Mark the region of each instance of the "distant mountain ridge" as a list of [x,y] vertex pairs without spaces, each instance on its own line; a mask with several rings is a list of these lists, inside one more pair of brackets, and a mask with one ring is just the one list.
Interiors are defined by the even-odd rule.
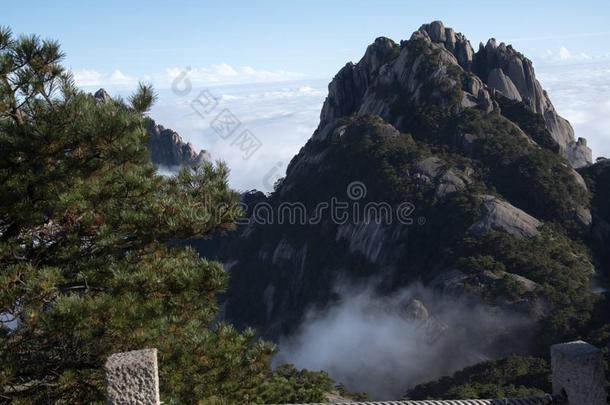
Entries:
[[[147,118],[147,132],[150,138],[148,145],[150,152],[152,161],[156,166],[175,167],[189,165],[197,165],[202,163],[211,159],[209,152],[205,150],[197,152],[192,144],[184,142],[181,136],[176,132],[171,129],[158,125],[153,119]],[[94,93],[94,97],[101,101],[111,100],[111,96],[103,89],[100,89]]]
[[211,157],[208,151],[204,150],[197,152],[191,143],[185,143],[179,134],[171,129],[159,125],[152,119],[148,119],[147,131],[150,137],[148,148],[150,149],[152,162],[157,165],[170,166],[174,166],[197,165],[207,161],[210,161]]

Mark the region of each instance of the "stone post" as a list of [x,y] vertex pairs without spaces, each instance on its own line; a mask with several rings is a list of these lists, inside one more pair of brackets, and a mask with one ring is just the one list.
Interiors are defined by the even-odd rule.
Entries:
[[551,348],[552,379],[553,395],[565,394],[569,405],[607,405],[607,395],[605,391],[605,382],[603,358],[602,352],[597,348],[583,341],[576,341],[567,343],[554,345]]
[[112,354],[114,355],[109,356],[105,365],[107,394],[107,403],[111,405],[156,405],[160,404],[158,373],[157,362],[157,349],[145,349],[141,350]]

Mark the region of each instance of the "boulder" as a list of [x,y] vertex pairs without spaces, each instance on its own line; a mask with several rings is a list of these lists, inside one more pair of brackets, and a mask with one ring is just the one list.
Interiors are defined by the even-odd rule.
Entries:
[[468,230],[474,234],[479,235],[489,231],[501,231],[519,237],[532,237],[540,234],[538,229],[542,223],[538,220],[507,202],[490,195],[485,195],[481,197],[481,208],[482,214],[478,219]]
[[592,217],[591,210],[588,209],[584,207],[578,207],[576,210],[576,220],[582,225],[586,227],[590,226],[592,223]]
[[105,364],[107,400],[107,403],[112,405],[127,404],[145,404],[156,405],[160,404],[158,368],[157,359],[157,349],[146,349],[127,352],[117,353],[109,356]]
[[504,276],[509,278],[518,283],[525,292],[533,292],[537,290],[540,286],[539,284],[533,281],[528,278],[515,274],[511,273],[504,273]]
[[449,194],[464,190],[466,185],[463,179],[459,177],[456,173],[451,170],[447,170],[439,180],[439,185],[437,186],[436,193],[437,197],[443,197]]
[[420,301],[416,299],[411,299],[405,310],[405,314],[408,319],[420,321],[427,321],[429,318],[429,313],[427,309],[424,304]]
[[445,163],[439,158],[434,156],[423,159],[415,164],[415,171],[431,179],[435,179],[441,172]]
[[565,148],[564,152],[568,161],[571,163],[574,168],[579,168],[587,166],[592,163],[592,151],[587,145],[586,139],[581,137],[575,142],[570,142]]
[[430,38],[433,42],[441,43],[445,43],[446,39],[445,31],[445,27],[441,21],[433,21],[432,23],[424,25],[422,28],[429,34]]
[[464,190],[467,184],[472,182],[468,174],[459,172],[453,169],[445,169],[447,163],[438,157],[432,156],[417,162],[414,166],[415,176],[421,184],[434,184],[436,197],[443,197],[452,193]]

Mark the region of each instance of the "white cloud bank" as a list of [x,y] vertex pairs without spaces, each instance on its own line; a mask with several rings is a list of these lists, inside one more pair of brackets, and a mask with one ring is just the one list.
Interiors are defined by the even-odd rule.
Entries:
[[610,61],[610,54],[606,53],[596,53],[576,52],[563,45],[558,48],[548,49],[538,53],[535,59],[538,66],[543,66],[548,64],[557,65],[563,65],[588,62],[599,62]]
[[138,83],[138,79],[137,78],[127,75],[118,69],[116,69],[109,73],[102,73],[93,69],[82,69],[72,71],[76,85],[80,87],[108,87],[110,88],[120,86],[132,86]]
[[[220,159],[226,162],[231,170],[229,183],[235,188],[241,190],[257,189],[270,192],[276,179],[283,176],[290,160],[307,141],[318,124],[321,107],[326,95],[327,80],[308,80],[303,81],[255,83],[226,86],[222,85],[211,87],[198,85],[194,81],[191,91],[184,95],[178,95],[169,89],[160,89],[159,100],[153,107],[150,115],[160,124],[173,129],[179,133],[185,141],[189,141],[198,149],[207,149],[214,160]],[[223,137],[213,129],[212,122],[224,110],[229,111],[239,121],[239,125],[232,136]],[[260,141],[260,148],[248,159],[244,158],[244,153],[236,142],[237,136],[247,130]],[[190,104],[205,90],[217,100],[217,104],[210,108],[210,114],[197,114]]]
[[560,63],[580,61],[585,61],[590,60],[595,58],[583,52],[579,53],[575,53],[571,52],[566,46],[561,46],[557,49],[547,49],[541,57],[541,62],[550,63]]
[[170,82],[186,74],[189,79],[195,83],[210,84],[226,84],[245,83],[272,82],[301,79],[304,75],[296,73],[284,71],[279,71],[259,70],[249,66],[235,67],[225,63],[210,66],[208,67],[190,68],[174,67],[166,69],[166,79]]
[[250,66],[235,67],[225,63],[205,67],[168,67],[163,72],[151,75],[141,76],[127,74],[118,69],[109,72],[103,72],[93,69],[78,69],[73,71],[75,82],[80,87],[105,87],[109,88],[132,87],[140,81],[150,82],[158,88],[169,88],[173,81],[186,76],[193,84],[208,85],[221,85],[285,81],[301,79],[306,75],[280,70],[274,71],[254,68]]
[[536,68],[537,76],[543,87],[547,90],[552,101],[560,115],[568,119],[574,128],[576,137],[583,137],[587,139],[588,145],[593,151],[594,158],[599,156],[610,157],[610,60],[590,61],[583,63],[564,65],[542,65]]

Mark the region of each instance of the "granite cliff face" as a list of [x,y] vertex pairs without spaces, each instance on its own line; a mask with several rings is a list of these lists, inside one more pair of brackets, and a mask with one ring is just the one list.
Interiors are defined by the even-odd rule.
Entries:
[[[148,145],[150,152],[152,161],[155,166],[176,167],[187,165],[196,165],[210,160],[210,154],[204,150],[197,152],[192,144],[184,142],[178,133],[168,128],[156,124],[154,120],[148,118],[147,123],[147,131],[150,138]],[[94,97],[101,102],[108,102],[113,99],[104,89],[100,89],[94,93]]]
[[[418,282],[440,294],[514,313],[546,327],[536,332],[541,345],[558,336],[568,337],[574,327],[584,321],[593,306],[589,286],[595,268],[583,243],[591,232],[590,192],[582,176],[573,168],[590,162],[582,142],[575,141],[570,125],[558,115],[536,79],[530,61],[505,45],[491,42],[475,53],[465,37],[437,21],[423,26],[401,44],[381,37],[368,47],[362,60],[342,68],[330,84],[318,128],[288,166],[285,178],[269,197],[254,191],[244,196],[250,221],[228,237],[195,243],[202,253],[220,258],[231,275],[223,306],[225,318],[239,326],[255,326],[263,336],[274,339],[293,333],[304,320],[308,309],[330,307],[339,299],[333,287],[344,282],[371,285],[381,294],[397,291]],[[365,209],[368,203],[382,204],[393,213],[410,206],[409,221],[384,221]],[[320,205],[334,201],[346,203],[350,211],[346,220],[319,213]],[[280,215],[291,203],[296,220],[279,220]],[[363,186],[360,194],[349,192],[354,183]],[[582,152],[579,159],[569,158],[574,150]],[[266,212],[256,214],[257,205],[264,205]]]

